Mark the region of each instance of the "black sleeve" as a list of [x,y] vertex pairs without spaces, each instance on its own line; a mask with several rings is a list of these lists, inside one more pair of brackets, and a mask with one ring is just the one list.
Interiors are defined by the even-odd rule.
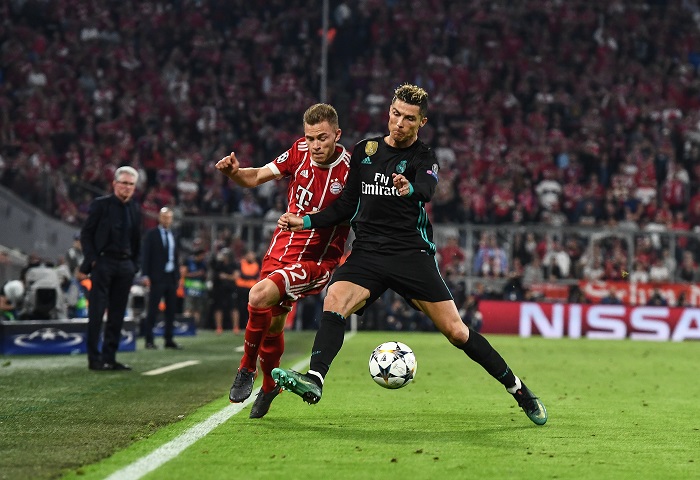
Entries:
[[410,198],[424,202],[429,202],[434,194],[438,183],[438,173],[439,167],[434,152],[429,149],[424,149],[417,156],[415,180],[412,184],[413,188],[413,192]]
[[80,237],[82,247],[84,256],[83,262],[79,268],[80,272],[88,274],[91,270],[93,262],[97,260],[98,251],[95,243],[98,226],[104,210],[103,206],[107,202],[97,199],[90,204],[87,218],[81,230]]
[[132,246],[132,260],[135,266],[136,271],[139,271],[141,266],[141,225],[142,221],[140,207],[139,205],[134,203],[132,206],[134,215],[133,216],[135,220],[134,223],[134,228]]
[[364,147],[360,148],[357,144],[350,159],[350,170],[348,175],[348,179],[341,195],[330,205],[324,209],[316,213],[309,216],[311,223],[311,228],[319,228],[332,226],[340,224],[352,218],[357,210],[361,189],[361,181],[359,171],[359,162],[363,159],[360,153],[364,151]]

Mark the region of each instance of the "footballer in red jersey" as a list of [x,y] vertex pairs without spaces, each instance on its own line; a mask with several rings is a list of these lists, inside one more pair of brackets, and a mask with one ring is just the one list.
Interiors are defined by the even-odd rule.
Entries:
[[[274,232],[262,264],[260,279],[251,289],[248,303],[249,319],[245,333],[244,352],[229,396],[231,403],[240,403],[250,397],[257,374],[257,359],[263,374],[263,385],[251,409],[250,418],[260,418],[268,412],[271,402],[281,391],[270,375],[272,369],[279,366],[284,347],[284,325],[292,303],[302,297],[320,292],[330,280],[331,273],[342,257],[350,226],[341,225],[332,227],[294,232],[277,228]],[[304,137],[296,141],[291,148],[263,167],[257,168],[241,168],[234,152],[217,162],[216,168],[240,186],[246,188],[252,188],[268,181],[289,177],[287,196],[287,212],[300,217],[323,209],[339,197],[343,190],[349,172],[350,154],[338,141],[341,135],[337,113],[329,104],[314,104],[304,113]]]

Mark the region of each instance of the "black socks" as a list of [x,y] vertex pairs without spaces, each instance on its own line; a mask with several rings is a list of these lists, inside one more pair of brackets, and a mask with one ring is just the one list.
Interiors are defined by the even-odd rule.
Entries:
[[321,318],[319,329],[315,337],[312,351],[308,376],[321,386],[333,360],[340,350],[342,346],[345,332],[346,320],[343,316],[335,312],[329,311],[324,311]]
[[464,351],[471,359],[479,364],[492,376],[507,388],[513,387],[516,383],[516,378],[515,376],[499,353],[492,347],[485,337],[470,328],[469,331],[470,335],[466,343],[457,347]]

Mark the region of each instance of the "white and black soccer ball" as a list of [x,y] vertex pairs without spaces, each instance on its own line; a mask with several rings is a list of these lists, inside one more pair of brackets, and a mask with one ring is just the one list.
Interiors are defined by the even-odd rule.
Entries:
[[383,343],[374,349],[369,359],[369,371],[372,378],[377,384],[385,388],[392,389],[396,389],[401,388],[413,381],[415,377],[417,367],[417,363],[415,355],[411,348],[400,342],[392,341]]

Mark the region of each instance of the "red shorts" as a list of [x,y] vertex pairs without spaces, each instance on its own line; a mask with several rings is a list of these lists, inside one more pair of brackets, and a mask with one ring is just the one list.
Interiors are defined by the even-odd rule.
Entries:
[[280,294],[281,302],[272,308],[272,315],[276,316],[290,311],[293,303],[303,297],[321,292],[328,283],[331,277],[331,273],[336,264],[335,262],[330,262],[319,264],[315,261],[302,261],[291,264],[283,263],[268,257],[263,260],[260,278],[268,278],[276,284]]

